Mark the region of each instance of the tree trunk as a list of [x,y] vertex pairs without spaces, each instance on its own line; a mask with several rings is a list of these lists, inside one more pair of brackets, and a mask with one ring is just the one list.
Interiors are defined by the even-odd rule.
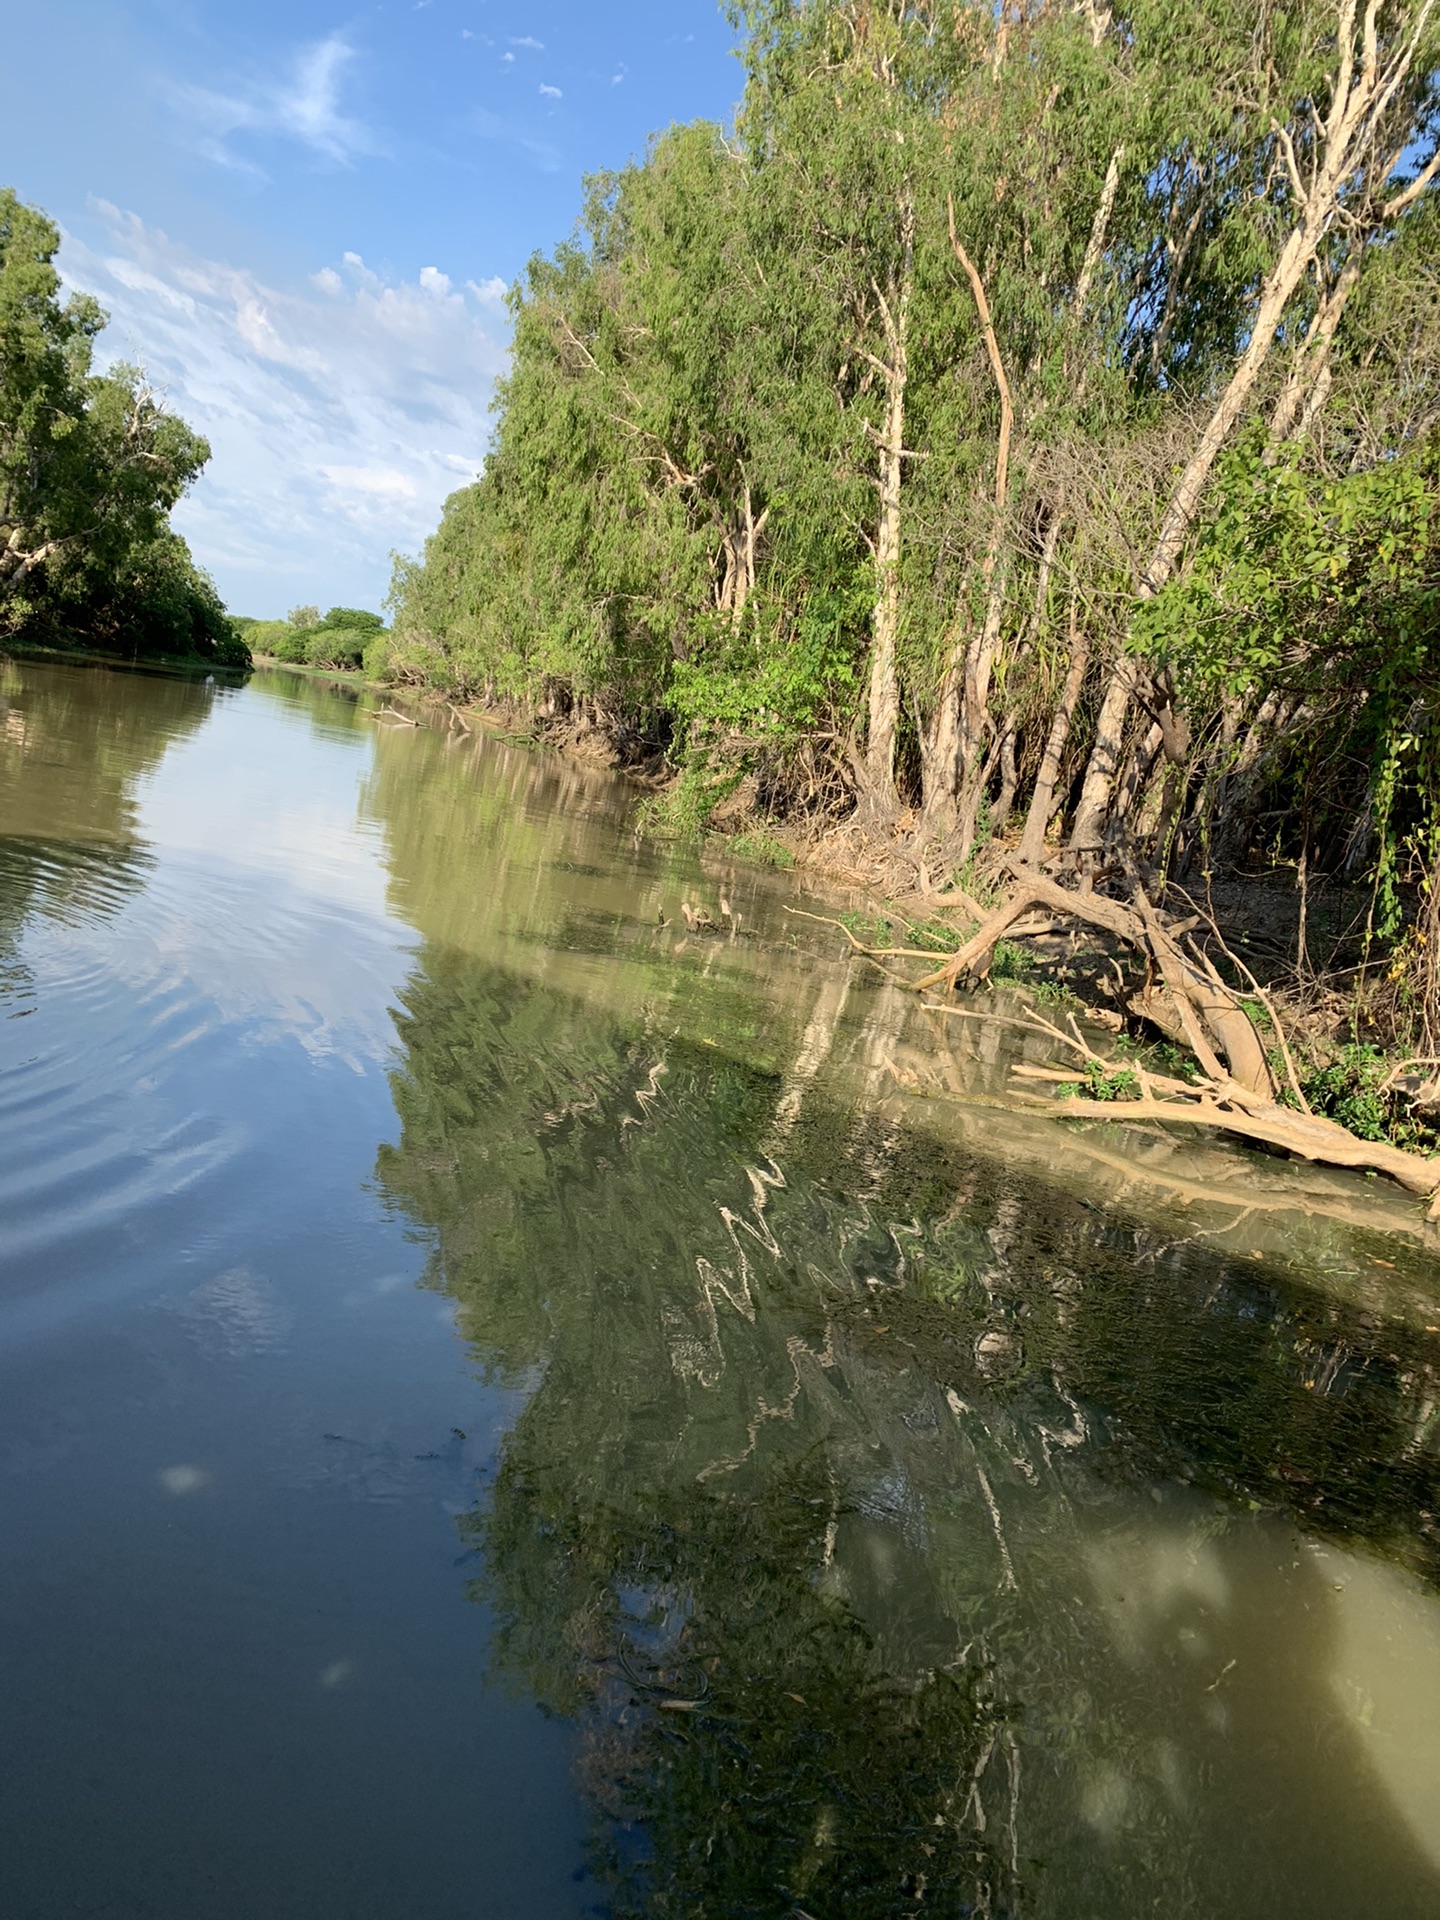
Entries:
[[1001,774],[1001,788],[991,812],[991,828],[996,835],[1002,832],[1012,810],[1018,785],[1018,772],[1016,756],[1017,729],[1013,718],[1007,720],[1000,744],[999,759]]
[[[1357,0],[1340,0],[1337,25],[1339,65],[1325,122],[1315,121],[1315,157],[1308,184],[1302,177],[1293,142],[1286,128],[1275,129],[1299,215],[1263,284],[1247,342],[1220,399],[1173,490],[1136,593],[1141,602],[1157,595],[1171,578],[1195,518],[1215,462],[1251,396],[1286,309],[1309,264],[1340,213],[1342,191],[1371,160],[1385,115],[1412,66],[1434,0],[1426,0],[1400,48],[1382,61],[1378,49],[1378,0],[1367,0],[1356,47]],[[1071,843],[1076,850],[1098,844],[1129,704],[1137,679],[1134,663],[1121,656],[1111,676]],[[1419,179],[1376,213],[1373,224],[1381,225],[1412,198]]]
[[1008,495],[1008,468],[1014,416],[1011,394],[982,279],[957,236],[953,199],[946,199],[952,250],[969,279],[1000,404],[994,484],[994,519],[982,567],[987,602],[981,626],[962,651],[957,636],[947,661],[927,765],[926,819],[938,819],[956,805],[965,859],[973,842],[981,789],[980,751],[989,723],[988,692],[1003,619],[1006,572],[1002,549],[1004,512]]
[[999,533],[985,561],[990,573],[985,615],[980,632],[967,653],[958,748],[951,779],[959,786],[956,798],[957,860],[963,865],[975,845],[981,801],[990,770],[983,751],[990,728],[989,690],[1002,629],[1008,569],[1004,553],[998,551]]
[[1122,652],[1114,662],[1098,716],[1095,739],[1087,765],[1080,799],[1077,805],[1069,842],[1070,850],[1079,853],[1100,850],[1114,778],[1119,766],[1127,717],[1135,681],[1136,663]]
[[873,803],[888,809],[898,804],[894,768],[899,715],[898,647],[900,612],[901,505],[904,455],[905,393],[908,374],[907,335],[913,261],[914,213],[908,206],[902,210],[903,262],[899,284],[892,282],[889,301],[875,288],[887,337],[889,361],[877,364],[886,384],[885,424],[879,439],[879,512],[876,543],[877,594],[873,618],[873,641],[869,688],[866,768]]
[[1312,420],[1326,394],[1330,384],[1329,361],[1333,341],[1351,292],[1359,279],[1363,246],[1355,239],[1334,286],[1319,305],[1271,416],[1267,456],[1271,460],[1299,425],[1302,433]]
[[1020,860],[1035,866],[1043,859],[1048,824],[1055,807],[1055,794],[1073,717],[1083,684],[1089,657],[1089,638],[1078,629],[1072,601],[1070,632],[1070,660],[1067,675],[1052,720],[1030,804],[1019,850]]

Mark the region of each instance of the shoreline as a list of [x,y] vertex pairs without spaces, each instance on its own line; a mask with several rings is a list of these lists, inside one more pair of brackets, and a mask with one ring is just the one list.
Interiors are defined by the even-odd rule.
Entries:
[[[750,850],[743,816],[725,830],[691,836],[652,830],[655,839],[688,840],[723,889],[726,881],[715,869],[742,865],[786,879],[806,918],[829,928],[835,958],[861,959],[939,1021],[928,1062],[916,1048],[890,1068],[896,1098],[967,1107],[965,1091],[933,1077],[944,1056],[938,1036],[951,1022],[1016,1025],[1016,1011],[1037,1036],[1048,1035],[1055,1066],[1026,1061],[1024,1086],[1008,1086],[999,1107],[1016,1118],[1045,1119],[1075,1144],[1097,1132],[1142,1182],[1153,1179],[1143,1162],[1162,1142],[1172,1151],[1185,1142],[1215,1144],[1238,1131],[1220,1113],[1146,1114],[1119,1100],[1162,1069],[1176,1073],[1176,1047],[1123,1012],[1132,982],[1108,983],[1121,970],[1114,948],[1088,928],[1017,926],[963,993],[943,989],[941,1002],[916,990],[927,971],[944,967],[990,910],[993,893],[967,873],[981,900],[958,890],[942,893],[893,830],[851,819],[822,834],[772,822],[765,826],[765,841],[789,854],[790,866]],[[395,687],[350,670],[300,666],[260,654],[255,671],[290,673],[382,701],[409,725],[482,736],[506,745],[543,749],[621,780],[638,795],[662,792],[666,782],[622,766],[559,728],[515,727],[510,713],[452,702],[431,688]],[[1374,1230],[1433,1248],[1440,1233],[1440,1206],[1426,1219],[1422,1206],[1388,1179],[1370,1202],[1352,1174],[1344,1179],[1361,1214],[1374,1210]],[[132,662],[109,655],[35,646],[0,648],[0,659],[185,674],[214,670],[194,662]],[[1248,1169],[1236,1205],[1264,1209],[1265,1167],[1276,1151],[1263,1137],[1227,1164]],[[1323,1168],[1325,1155],[1300,1152],[1292,1157]],[[1176,1128],[1165,1121],[1183,1116],[1192,1122]],[[991,997],[998,988],[1006,1005],[1003,1012]]]
[[[1070,1092],[1066,1100],[1028,1085],[1014,1094],[1010,1110],[1074,1125],[1088,1120],[1133,1129],[1141,1139],[1176,1138],[1171,1122],[1200,1119],[1176,1108],[1153,1119],[1131,1112],[1104,1113],[1164,1068],[1175,1074],[1186,1036],[1158,1029],[1132,1006],[1138,982],[1119,962],[1116,945],[1089,928],[1037,929],[1021,924],[996,949],[961,1000],[971,1004],[997,980],[1025,994],[1039,1031],[1048,1027],[1060,1048],[1056,1067],[1043,1076]],[[705,861],[736,861],[810,880],[833,908],[835,938],[908,991],[917,988],[916,965],[928,959],[940,968],[992,911],[1001,870],[970,882],[976,891],[937,887],[926,864],[903,845],[904,816],[891,828],[849,819],[821,832],[737,816],[729,830],[723,825],[692,836],[651,828],[657,838],[692,839]],[[451,701],[434,689],[394,686],[348,670],[305,667],[257,654],[257,669],[289,672],[374,694],[408,709],[412,725],[455,726],[515,745],[552,751],[618,777],[641,794],[659,795],[676,781],[617,764],[613,750],[586,750],[593,736],[539,722],[517,727],[518,714]],[[1418,1208],[1414,1231],[1428,1244],[1440,1235],[1440,1153],[1405,1155],[1436,1175],[1435,1203],[1427,1217]],[[1282,890],[1265,876],[1237,876],[1231,891],[1250,905],[1273,907]],[[1214,1113],[1191,1136],[1245,1135],[1247,1118]],[[1386,1148],[1346,1129],[1336,1147],[1385,1161]],[[1258,1157],[1286,1148],[1251,1124],[1248,1145]],[[951,1004],[948,1011],[984,1021],[982,1006]],[[1291,1146],[1295,1157],[1324,1165],[1324,1157]],[[1412,1169],[1384,1169],[1409,1185]],[[908,961],[913,977],[894,971],[894,960]],[[1082,1040],[1076,1019],[1090,1031]],[[1155,1082],[1175,1089],[1183,1081]]]

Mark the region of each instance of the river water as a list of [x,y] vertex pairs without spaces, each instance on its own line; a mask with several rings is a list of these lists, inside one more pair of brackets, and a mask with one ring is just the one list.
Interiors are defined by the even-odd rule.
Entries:
[[[458,1920],[463,1917],[1011,1915],[1056,1920],[1440,1915],[1440,1275],[1407,1210],[1363,1180],[1029,1117],[997,1103],[1017,1029],[926,1016],[809,919],[795,881],[637,838],[620,785],[498,740],[399,724],[368,697],[275,673],[243,687],[15,662],[0,669],[0,1911],[10,1920]],[[684,934],[683,900],[726,929]]]

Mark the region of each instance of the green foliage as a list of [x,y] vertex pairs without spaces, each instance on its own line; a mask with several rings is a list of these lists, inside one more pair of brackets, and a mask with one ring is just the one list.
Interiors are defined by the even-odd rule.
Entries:
[[281,621],[256,621],[247,629],[245,637],[253,652],[295,664],[301,663],[305,658],[303,637],[293,624]]
[[739,858],[751,860],[763,865],[782,870],[792,869],[795,864],[795,857],[788,847],[776,837],[762,828],[754,828],[732,838],[728,843],[727,851]]
[[92,371],[93,344],[105,317],[93,300],[77,294],[62,302],[54,258],[60,241],[57,228],[8,189],[0,192],[0,633],[61,643],[72,639],[128,654],[196,659],[242,669],[250,657],[239,632],[168,522],[169,511],[208,461],[209,446],[164,406],[137,368],[119,364],[103,376]]
[[1411,1113],[1402,1092],[1384,1085],[1394,1063],[1381,1049],[1370,1043],[1354,1043],[1344,1046],[1326,1067],[1312,1069],[1301,1076],[1301,1086],[1312,1110],[1335,1120],[1362,1140],[1383,1141],[1428,1154],[1440,1150],[1440,1129]]
[[[1427,865],[1440,849],[1440,720],[1433,695],[1440,684],[1440,429],[1392,461],[1332,477],[1308,472],[1295,448],[1275,458],[1254,435],[1223,461],[1215,509],[1190,570],[1135,614],[1131,645],[1176,674],[1197,708],[1209,702],[1283,698],[1304,717],[1282,743],[1287,761],[1308,780],[1307,827],[1315,840],[1348,832],[1354,817],[1356,766],[1368,769],[1371,829],[1377,840],[1377,930],[1387,936],[1399,931],[1404,913],[1398,884],[1403,852],[1411,847]],[[1325,770],[1335,769],[1345,784],[1331,784]]]
[[1038,1004],[1079,1009],[1083,1004],[1081,997],[1062,980],[1042,978],[1027,982],[1030,998]]
[[850,910],[838,915],[841,922],[862,944],[873,947],[887,946],[894,942],[891,922],[883,916],[867,914],[858,910]]
[[365,648],[374,638],[374,630],[338,625],[323,624],[304,634],[305,657],[309,664],[326,668],[358,669],[362,663]]
[[947,954],[957,950],[964,936],[954,923],[936,916],[923,921],[908,922],[905,929],[905,942],[918,950]]
[[648,797],[637,810],[637,825],[641,831],[687,839],[699,837],[718,807],[732,795],[744,774],[740,769],[715,768],[705,757],[694,757],[685,767],[675,782],[661,794]]
[[1002,938],[996,941],[991,957],[990,976],[992,980],[1016,983],[1026,983],[1035,972],[1037,964],[1035,957],[1029,950],[1015,942]]
[[358,670],[363,667],[370,677],[382,678],[390,663],[390,637],[381,615],[354,608],[332,607],[322,618],[312,605],[293,608],[286,621],[250,622],[249,642],[254,650],[288,664],[308,665],[327,670]]
[[1122,1067],[1111,1073],[1100,1062],[1092,1059],[1087,1061],[1081,1078],[1073,1082],[1062,1083],[1057,1089],[1060,1096],[1066,1098],[1082,1097],[1100,1101],[1126,1101],[1140,1097],[1140,1082],[1134,1070]]
[[[1328,0],[1256,12],[1231,0],[1136,0],[1122,9],[822,0],[738,0],[746,92],[734,127],[671,126],[636,164],[588,180],[574,237],[530,264],[511,296],[515,346],[483,475],[451,497],[422,557],[395,559],[392,639],[375,663],[388,676],[599,727],[635,761],[666,753],[683,778],[652,817],[697,832],[733,774],[749,776],[762,813],[839,813],[862,785],[891,789],[868,762],[878,728],[896,792],[955,853],[977,899],[973,846],[1012,829],[1034,788],[1073,652],[1088,661],[1046,793],[1062,817],[1083,791],[1107,686],[1126,650],[1144,665],[1127,721],[1095,760],[1101,812],[1124,802],[1126,836],[1158,868],[1221,840],[1243,853],[1259,818],[1324,868],[1371,868],[1377,931],[1398,934],[1418,871],[1440,855],[1440,739],[1435,720],[1437,403],[1440,399],[1436,192],[1381,218],[1378,198],[1424,165],[1436,142],[1436,22],[1375,122],[1376,152],[1406,156],[1385,182],[1357,160],[1318,244],[1257,337],[1260,293],[1303,240],[1291,166],[1322,170],[1315,102],[1333,98],[1347,60]],[[1175,539],[1169,510],[1208,419],[1223,456],[1189,485]],[[1387,60],[1417,20],[1415,0],[1401,0],[1374,23]],[[1307,429],[1296,438],[1276,410],[1294,384]],[[1174,721],[1157,756],[1145,736],[1160,710]],[[1162,534],[1168,586],[1146,599]],[[1333,386],[1334,430],[1318,425]]]
[[390,674],[392,661],[392,637],[387,630],[370,633],[365,639],[361,662],[362,669],[368,678],[375,680],[384,680]]

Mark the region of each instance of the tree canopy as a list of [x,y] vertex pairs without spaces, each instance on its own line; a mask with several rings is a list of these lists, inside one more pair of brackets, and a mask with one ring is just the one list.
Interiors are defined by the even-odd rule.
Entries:
[[77,293],[63,299],[55,260],[60,238],[54,224],[7,189],[0,192],[0,633],[63,642],[71,639],[127,654],[197,658],[232,667],[248,664],[248,653],[209,579],[198,569],[167,516],[209,459],[209,445],[172,412],[138,368],[121,364],[102,374],[93,370],[94,344],[106,317],[92,298]]
[[1440,853],[1435,704],[1440,567],[1440,295],[1435,266],[1440,14],[1420,0],[1303,0],[1284,11],[1212,0],[1193,6],[952,0],[747,0],[731,10],[745,33],[746,90],[736,124],[671,127],[636,165],[591,180],[575,236],[531,265],[512,293],[514,352],[483,477],[453,497],[422,558],[397,565],[391,671],[456,691],[570,714],[635,754],[668,751],[691,819],[747,777],[761,807],[910,814],[952,866],[1007,829],[1025,860],[1061,851],[1171,876],[1263,854],[1372,877],[1376,925],[1398,928]]

